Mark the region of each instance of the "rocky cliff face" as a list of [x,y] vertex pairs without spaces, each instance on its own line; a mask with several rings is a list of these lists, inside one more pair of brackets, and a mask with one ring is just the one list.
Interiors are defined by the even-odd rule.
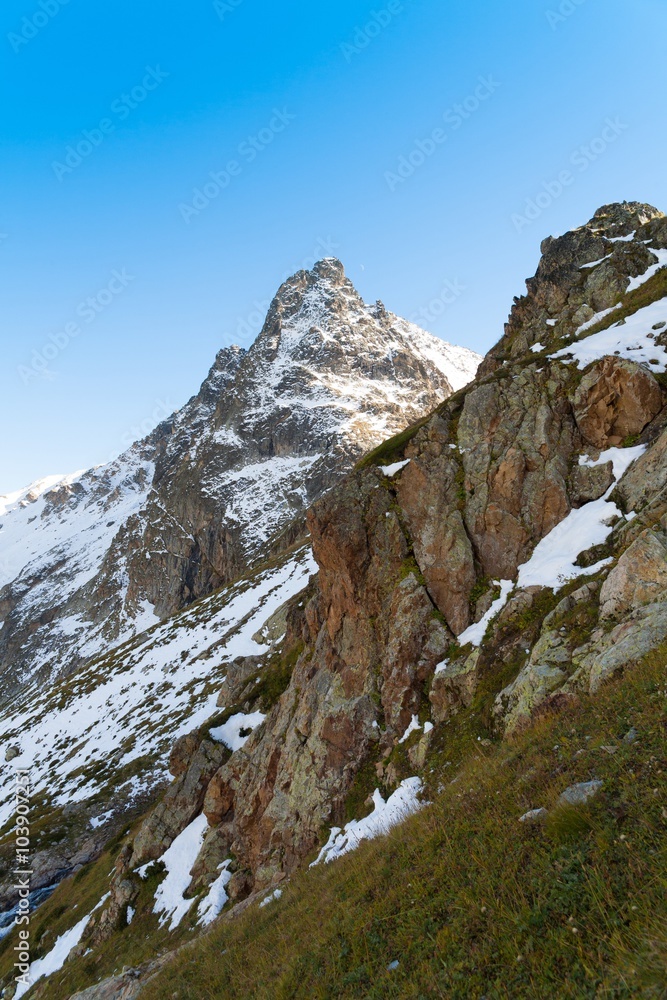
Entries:
[[[580,230],[544,244],[544,256],[526,297],[516,303],[503,340],[488,356],[475,382],[440,405],[423,425],[372,453],[342,484],[312,505],[307,518],[319,572],[316,587],[290,619],[284,648],[298,653],[289,687],[243,748],[204,779],[197,796],[210,825],[194,873],[193,888],[208,885],[221,863],[234,858],[233,897],[279,883],[318,846],[322,826],[343,824],[346,801],[363,768],[369,765],[389,792],[402,776],[393,759],[400,739],[414,718],[442,723],[476,701],[491,736],[523,726],[542,705],[575,696],[579,687],[592,688],[667,635],[664,611],[664,502],[666,421],[662,333],[667,324],[667,289],[663,288],[667,220],[653,208],[633,204],[606,207]],[[169,809],[149,818],[124,859],[126,873],[158,856],[183,827],[185,817]],[[198,749],[175,784],[182,787],[201,771]],[[412,759],[424,761],[430,736],[423,732]],[[227,708],[234,699],[226,688],[221,697]]]
[[[229,900],[248,905],[316,856],[331,828],[330,845],[344,825],[382,797],[428,785],[442,753],[446,767],[469,748],[456,746],[454,720],[465,715],[478,741],[507,739],[543,711],[562,711],[583,692],[593,692],[667,639],[667,277],[667,218],[649,206],[632,203],[604,207],[581,229],[544,243],[542,261],[523,298],[516,300],[504,335],[471,383],[438,404],[426,419],[367,454],[343,480],[316,498],[306,514],[317,573],[302,590],[304,564],[289,571],[296,585],[253,619],[253,645],[204,646],[220,670],[208,670],[219,713],[203,725],[208,703],[186,733],[187,716],[182,714],[170,764],[173,783],[121,850],[108,901],[91,919],[79,946],[80,954],[117,934],[148,891],[144,881],[152,863],[185,856],[182,904],[196,927]],[[281,357],[271,317],[260,339],[259,359]],[[177,652],[180,626],[176,618],[168,631]],[[371,322],[385,322],[376,308]],[[164,905],[156,895],[151,912]]]
[[186,406],[110,465],[58,480],[47,480],[11,497],[3,497],[0,512],[0,672],[3,698],[10,697],[32,678],[50,678],[79,669],[83,663],[233,579],[273,549],[284,548],[305,532],[304,511],[370,448],[426,414],[436,403],[472,378],[480,359],[470,351],[452,347],[389,313],[380,304],[365,306],[336,259],[328,259],[286,281],[274,299],[260,336],[248,352],[235,347],[221,351],[200,391]]

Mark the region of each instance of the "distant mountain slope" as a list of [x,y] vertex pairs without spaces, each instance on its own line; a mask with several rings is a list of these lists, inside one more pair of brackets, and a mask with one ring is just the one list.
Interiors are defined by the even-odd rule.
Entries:
[[11,696],[32,677],[53,678],[134,635],[233,578],[273,548],[288,545],[304,532],[303,512],[367,450],[419,418],[473,375],[481,359],[471,351],[449,345],[386,311],[382,305],[365,306],[336,259],[328,259],[286,281],[272,303],[263,330],[248,352],[234,346],[220,352],[198,394],[181,410],[110,465],[60,479],[52,478],[0,501],[0,673],[3,699]]
[[[168,778],[169,752],[175,739],[215,717],[219,689],[237,657],[259,657],[270,652],[276,636],[261,628],[276,612],[306,587],[316,567],[308,546],[301,546],[243,580],[200,601],[164,623],[94,659],[77,673],[74,683],[66,679],[51,685],[29,684],[15,707],[5,709],[0,724],[2,750],[21,754],[0,769],[0,830],[13,819],[13,767],[25,766],[30,769],[35,821],[49,817],[45,830],[42,822],[32,841],[33,892],[46,887],[97,852],[127,814],[151,799]],[[3,876],[7,859],[0,849],[0,938],[8,892]]]

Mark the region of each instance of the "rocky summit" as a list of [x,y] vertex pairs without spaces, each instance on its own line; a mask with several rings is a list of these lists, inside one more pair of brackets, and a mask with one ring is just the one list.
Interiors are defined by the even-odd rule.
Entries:
[[[33,987],[35,997],[374,996],[663,996],[664,934],[654,916],[667,804],[664,791],[664,665],[667,658],[667,217],[647,204],[606,205],[578,230],[544,241],[537,273],[514,304],[503,335],[470,381],[469,357],[358,298],[337,261],[327,260],[285,283],[251,351],[222,352],[198,398],[132,452],[132,488],[117,490],[125,518],[98,570],[77,590],[114,602],[110,559],[123,560],[123,604],[164,620],[89,660],[43,695],[33,717],[5,710],[4,728],[11,756],[2,779],[32,756],[40,802],[42,879],[72,871],[42,908],[52,918],[39,948],[47,963],[59,948],[70,957]],[[9,622],[38,600],[43,584],[35,561],[20,594],[15,580],[3,593]],[[68,505],[77,480],[11,501],[20,512]],[[533,986],[555,941],[548,991]],[[102,474],[93,471],[82,488],[84,498]],[[12,990],[5,950],[0,971]],[[34,732],[30,751],[19,736]]]
[[235,347],[220,351],[198,394],[147,437],[111,464],[67,477],[52,477],[0,501],[0,673],[3,699],[13,696],[32,679],[44,680],[75,671],[96,654],[131,637],[233,579],[267,553],[280,550],[305,533],[304,512],[365,452],[426,414],[438,401],[471,380],[481,359],[471,351],[449,345],[388,312],[380,303],[367,307],[346,277],[339,261],[329,258],[285,281],[273,301],[259,337],[248,351]]

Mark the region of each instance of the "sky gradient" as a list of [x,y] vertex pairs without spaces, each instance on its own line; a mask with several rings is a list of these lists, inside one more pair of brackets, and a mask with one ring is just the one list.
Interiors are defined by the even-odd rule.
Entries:
[[540,240],[583,223],[604,203],[628,198],[667,207],[665,108],[667,7],[663,0],[542,0],[443,2],[439,0],[342,0],[330,5],[227,0],[138,4],[126,0],[6,0],[0,15],[3,162],[0,206],[1,494],[39,478],[105,462],[195,393],[220,347],[253,341],[272,296],[285,276],[327,254],[338,255],[361,293],[453,342],[484,352],[499,338],[513,298],[538,265]]

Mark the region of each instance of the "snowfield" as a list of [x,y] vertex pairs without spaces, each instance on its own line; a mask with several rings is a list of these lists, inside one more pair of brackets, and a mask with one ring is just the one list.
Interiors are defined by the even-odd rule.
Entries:
[[[18,745],[22,754],[0,771],[0,827],[12,816],[13,768],[30,768],[35,796],[45,792],[55,806],[85,800],[106,788],[111,806],[115,797],[114,776],[131,764],[136,769],[124,790],[134,794],[167,774],[166,764],[173,741],[204,723],[215,714],[217,694],[226,674],[225,663],[238,656],[259,655],[269,648],[251,638],[276,610],[305,587],[316,566],[309,548],[303,548],[279,565],[209,597],[103,658],[91,662],[68,683],[44,690],[35,685],[27,689],[20,705],[7,712],[0,722],[0,741],[3,746]],[[257,724],[259,720],[238,719],[238,731]],[[90,821],[94,825],[103,809],[98,806]],[[228,739],[235,742],[231,730]]]

